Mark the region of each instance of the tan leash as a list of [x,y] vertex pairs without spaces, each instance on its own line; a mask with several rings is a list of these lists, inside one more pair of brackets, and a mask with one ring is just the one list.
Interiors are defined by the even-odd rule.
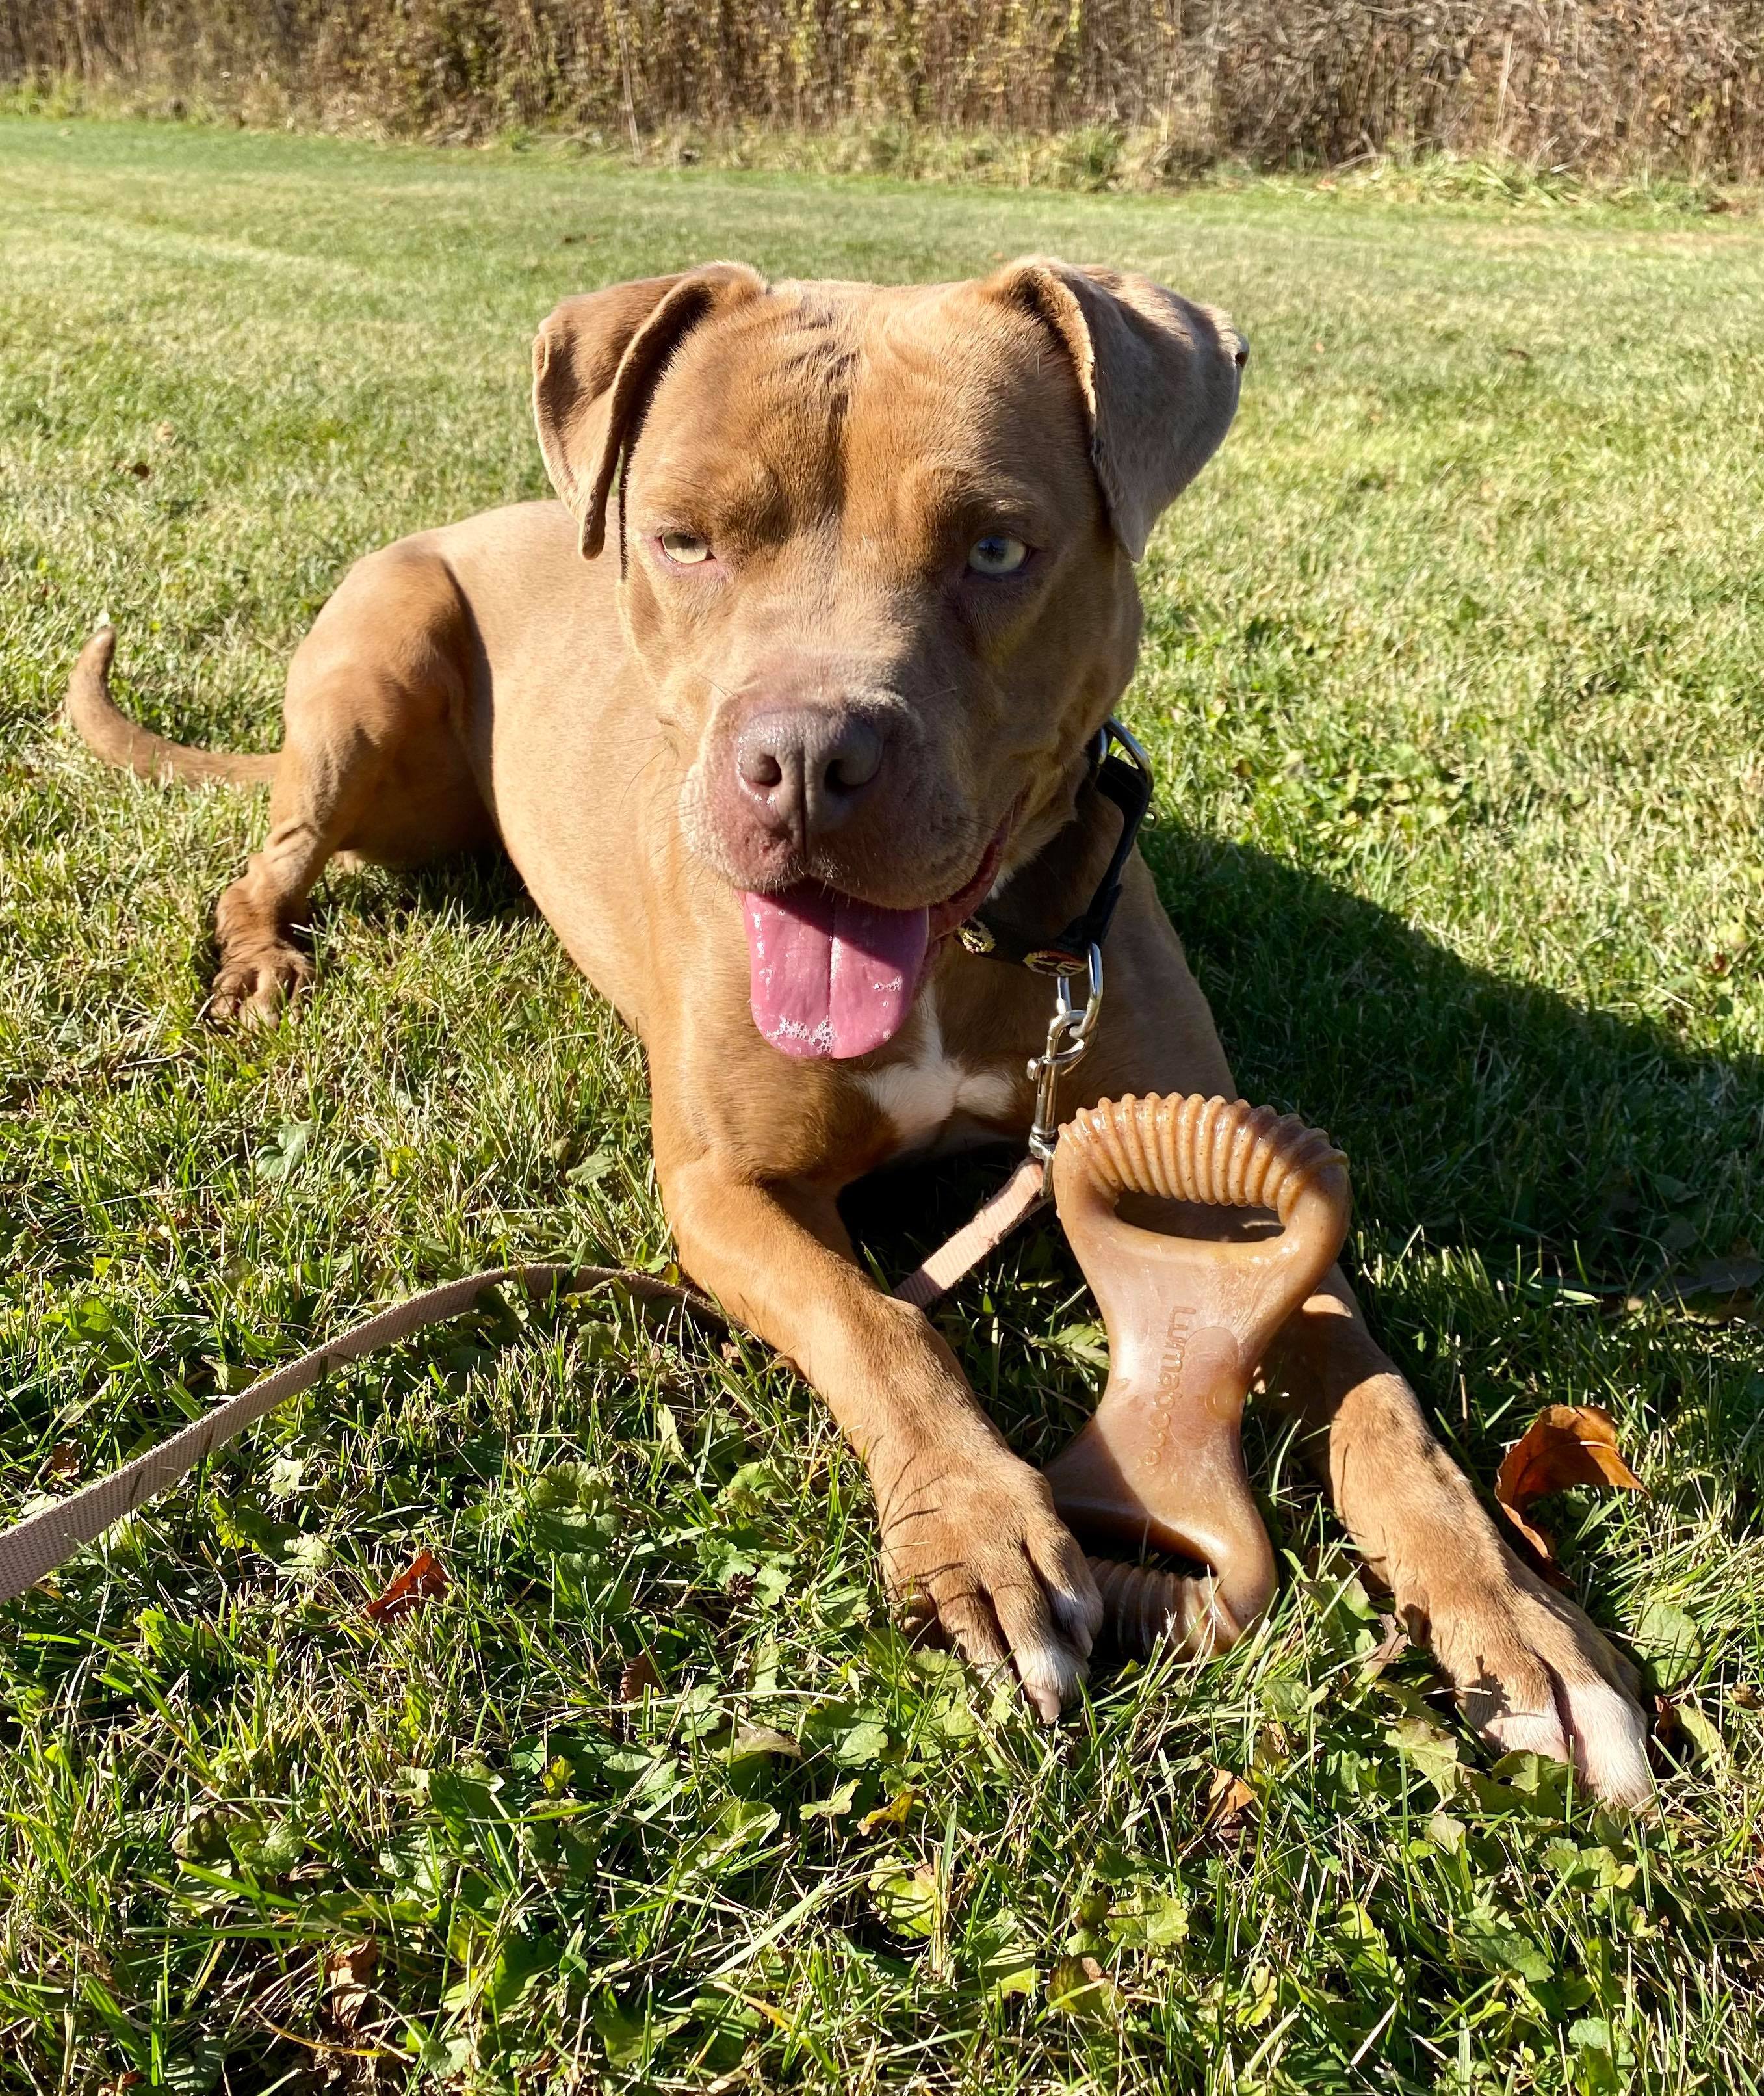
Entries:
[[[699,1290],[638,1270],[542,1263],[499,1269],[438,1286],[368,1318],[229,1398],[200,1418],[110,1474],[32,1513],[0,1535],[0,1603],[19,1598],[111,1526],[175,1483],[285,1399],[311,1390],[334,1369],[473,1309],[486,1290],[516,1285],[534,1298],[580,1295],[602,1285],[617,1285],[644,1299],[673,1303],[728,1330],[733,1321]],[[905,1279],[895,1294],[922,1309],[934,1303],[1049,1199],[1043,1164],[1030,1157],[956,1234]]]
[[500,1269],[440,1285],[384,1310],[255,1382],[161,1443],[67,1498],[40,1508],[0,1535],[0,1602],[17,1598],[112,1525],[176,1482],[285,1399],[311,1390],[334,1369],[473,1308],[484,1292],[504,1284],[520,1284],[533,1295],[579,1294],[602,1283],[621,1283],[638,1295],[675,1303],[727,1325],[728,1321],[708,1299],[690,1289],[635,1270],[540,1264]]

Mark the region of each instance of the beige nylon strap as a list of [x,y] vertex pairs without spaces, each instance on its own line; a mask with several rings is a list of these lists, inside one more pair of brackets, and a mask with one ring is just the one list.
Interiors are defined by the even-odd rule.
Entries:
[[603,1283],[620,1283],[637,1295],[683,1306],[726,1327],[727,1321],[698,1292],[635,1270],[534,1264],[497,1269],[443,1284],[394,1305],[250,1385],[142,1456],[67,1498],[40,1509],[0,1535],[0,1603],[16,1598],[110,1526],[180,1478],[285,1399],[311,1390],[334,1369],[471,1309],[485,1291],[503,1285],[520,1285],[534,1296],[578,1294]]
[[[634,1269],[538,1264],[496,1269],[443,1284],[394,1305],[256,1382],[115,1472],[28,1515],[0,1535],[0,1604],[22,1595],[115,1522],[175,1482],[285,1399],[311,1390],[334,1369],[470,1310],[485,1291],[506,1284],[523,1286],[531,1296],[577,1295],[604,1284],[618,1284],[644,1299],[672,1303],[728,1330],[731,1321],[699,1291]],[[937,1300],[1048,1199],[1041,1164],[1030,1159],[969,1223],[902,1283],[896,1295],[922,1309]]]
[[1026,1157],[1004,1186],[976,1213],[973,1217],[908,1276],[893,1291],[897,1297],[923,1310],[936,1302],[1051,1199],[1045,1168],[1038,1159]]

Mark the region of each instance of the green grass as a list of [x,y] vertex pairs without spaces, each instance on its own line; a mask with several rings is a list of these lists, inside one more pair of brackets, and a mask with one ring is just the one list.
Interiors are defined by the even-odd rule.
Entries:
[[[0,1650],[0,2089],[1756,2089],[1764,2084],[1764,1353],[1746,1282],[1763,1239],[1764,236],[1744,222],[1271,184],[1143,201],[583,168],[558,155],[446,155],[220,133],[11,120],[0,124],[0,1265],[6,1512],[107,1468],[255,1372],[429,1279],[523,1256],[664,1257],[639,1059],[505,874],[485,867],[332,878],[315,906],[317,993],[272,1036],[218,1038],[200,1026],[210,907],[262,823],[260,802],[106,774],[54,723],[67,665],[100,609],[121,628],[122,696],[154,725],[202,740],[270,743],[285,657],[349,560],[403,531],[543,490],[524,394],[529,333],[559,294],[724,254],[781,274],[966,274],[1025,249],[1137,264],[1235,311],[1255,345],[1239,429],[1152,548],[1143,666],[1126,711],[1161,767],[1152,858],[1250,1096],[1302,1108],[1344,1142],[1357,1177],[1357,1260],[1376,1326],[1479,1478],[1544,1400],[1605,1404],[1651,1491],[1550,1509],[1573,1586],[1677,1706],[1653,1822],[1594,1814],[1535,1762],[1488,1766],[1417,1653],[1376,1667],[1376,1607],[1278,1430],[1255,1443],[1287,1576],[1268,1623],[1221,1663],[1115,1675],[1052,1736],[955,1665],[904,1652],[878,1608],[867,1490],[808,1391],[777,1366],[612,1303],[486,1315],[355,1369],[283,1413],[4,1615]],[[1095,1375],[1088,1303],[1045,1235],[966,1290],[942,1321],[1018,1447],[1045,1454],[1083,1413]],[[451,1574],[446,1596],[377,1634],[361,1605],[425,1544]],[[880,1222],[885,1260],[960,1199],[947,1184],[916,1223]],[[1219,1770],[1244,1775],[1254,1802],[1221,1825],[1208,1802]],[[621,1707],[621,1671],[647,1653],[660,1686]]]

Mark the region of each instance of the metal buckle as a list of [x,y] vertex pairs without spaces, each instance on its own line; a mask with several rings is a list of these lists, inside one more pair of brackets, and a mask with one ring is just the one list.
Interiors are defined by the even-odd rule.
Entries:
[[[1046,1045],[1042,1055],[1030,1060],[1026,1073],[1036,1086],[1035,1109],[1028,1145],[1030,1153],[1049,1168],[1058,1138],[1057,1096],[1060,1076],[1080,1061],[1087,1051],[1100,1011],[1104,990],[1101,947],[1092,942],[1083,963],[1072,963],[1059,974],[1054,1011],[1050,1019]],[[1087,977],[1086,1002],[1079,1007],[1072,985],[1082,968]]]
[[1098,734],[1096,762],[1100,765],[1107,756],[1111,742],[1118,745],[1138,769],[1150,776],[1152,771],[1151,760],[1143,745],[1117,718],[1111,716]]

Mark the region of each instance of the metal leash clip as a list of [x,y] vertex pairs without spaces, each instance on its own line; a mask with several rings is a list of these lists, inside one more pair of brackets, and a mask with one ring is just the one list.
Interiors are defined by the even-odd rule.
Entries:
[[[1034,1116],[1028,1141],[1029,1151],[1050,1169],[1058,1138],[1057,1092],[1061,1074],[1076,1065],[1087,1054],[1100,1011],[1104,992],[1104,973],[1100,944],[1094,941],[1088,947],[1086,962],[1061,969],[1057,980],[1055,1009],[1050,1019],[1046,1045],[1042,1055],[1028,1061],[1027,1075],[1036,1085]],[[1078,1006],[1072,985],[1082,967],[1087,976],[1087,995],[1082,1008]]]

